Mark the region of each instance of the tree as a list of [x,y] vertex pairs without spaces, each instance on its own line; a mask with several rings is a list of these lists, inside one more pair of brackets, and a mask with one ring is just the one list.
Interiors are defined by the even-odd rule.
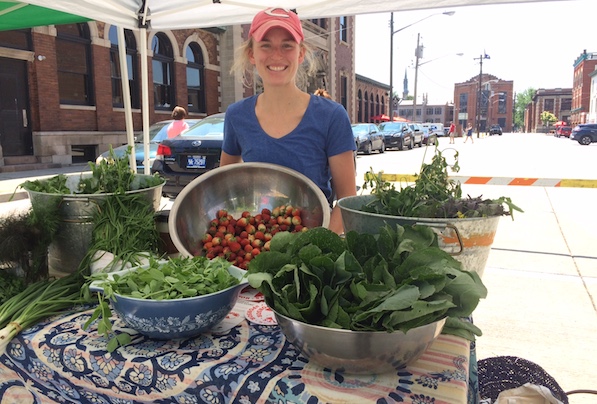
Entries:
[[555,122],[558,120],[557,118],[552,112],[548,111],[543,111],[540,116],[540,118],[546,128],[551,125],[551,123]]
[[524,113],[526,106],[532,102],[532,100],[536,93],[536,90],[531,87],[516,95],[515,105],[514,124],[517,128],[522,128],[524,125]]

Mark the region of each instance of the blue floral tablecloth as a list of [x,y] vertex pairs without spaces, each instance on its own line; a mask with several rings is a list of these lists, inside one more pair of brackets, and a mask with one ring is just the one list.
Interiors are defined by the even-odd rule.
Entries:
[[[476,359],[471,363],[470,342],[458,337],[441,335],[415,363],[392,373],[354,376],[331,371],[308,362],[295,347],[288,343],[277,325],[257,325],[244,320],[245,305],[237,305],[231,314],[242,317],[242,321],[230,329],[206,334],[191,339],[166,341],[152,340],[137,334],[133,335],[133,343],[112,353],[106,351],[107,341],[92,328],[83,331],[82,327],[92,314],[93,308],[52,318],[22,332],[10,342],[5,353],[0,356],[0,400],[1,404],[48,403],[240,403],[244,404],[267,403],[396,403],[439,404],[474,403],[476,399],[475,371]],[[132,333],[118,318],[113,318],[115,329]],[[469,381],[469,370],[474,377]]]

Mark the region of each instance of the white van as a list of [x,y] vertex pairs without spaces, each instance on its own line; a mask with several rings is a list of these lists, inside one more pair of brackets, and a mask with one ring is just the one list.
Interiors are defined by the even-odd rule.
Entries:
[[428,129],[429,134],[434,134],[438,137],[440,137],[445,136],[444,131],[444,127],[442,123],[433,123],[428,122],[420,124],[424,127]]

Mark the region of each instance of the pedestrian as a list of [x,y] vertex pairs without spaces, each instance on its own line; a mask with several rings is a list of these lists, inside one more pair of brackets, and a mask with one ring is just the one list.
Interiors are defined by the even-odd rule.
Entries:
[[[298,171],[310,179],[322,190],[332,209],[329,228],[339,234],[343,233],[341,213],[333,201],[344,197],[356,195],[355,169],[353,159],[355,145],[350,121],[346,109],[340,104],[325,97],[307,93],[299,88],[299,83],[306,82],[305,77],[316,72],[312,50],[305,44],[301,22],[294,12],[280,8],[272,8],[257,13],[252,22],[247,39],[238,50],[232,70],[237,73],[245,85],[252,86],[252,80],[255,70],[262,85],[263,91],[230,105],[225,113],[224,138],[220,162],[221,166],[243,162],[264,162],[282,165]],[[300,69],[304,63],[307,69]]]
[[474,143],[473,136],[473,128],[471,123],[468,123],[468,125],[466,128],[466,137],[464,142],[465,144],[470,137],[471,143]]
[[449,143],[452,144],[454,144],[454,139],[456,127],[453,121],[451,121],[448,133],[450,141]]
[[189,126],[185,119],[187,115],[186,109],[180,106],[176,106],[173,110],[171,116],[174,121],[168,125],[167,134],[168,138],[172,138],[177,136],[185,130],[189,129]]

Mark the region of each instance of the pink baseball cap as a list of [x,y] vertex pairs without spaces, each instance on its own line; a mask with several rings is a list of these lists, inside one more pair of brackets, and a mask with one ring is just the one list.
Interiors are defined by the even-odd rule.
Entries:
[[252,22],[249,33],[249,37],[253,37],[256,41],[260,42],[269,29],[276,27],[284,28],[290,33],[297,43],[301,43],[304,39],[304,37],[301,22],[296,13],[284,8],[270,8],[256,14]]

